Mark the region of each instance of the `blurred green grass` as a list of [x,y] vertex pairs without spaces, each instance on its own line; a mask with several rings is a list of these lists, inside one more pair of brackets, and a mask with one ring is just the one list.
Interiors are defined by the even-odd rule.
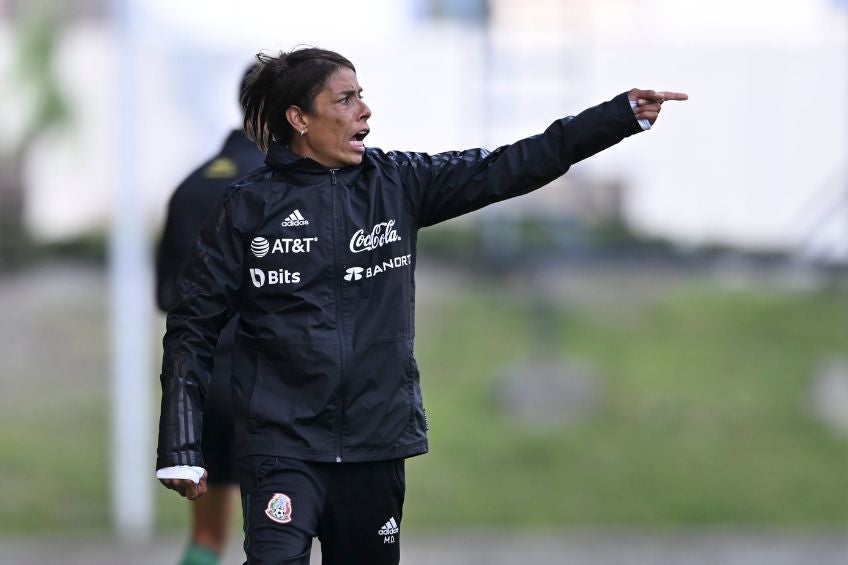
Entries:
[[[615,300],[557,300],[547,306],[558,340],[553,349],[565,358],[592,363],[603,383],[603,402],[595,415],[568,425],[530,427],[510,417],[496,402],[493,387],[509,368],[538,354],[536,329],[530,313],[538,309],[538,298],[526,289],[494,285],[488,280],[469,280],[419,300],[416,349],[430,422],[431,453],[407,462],[408,491],[404,519],[407,530],[477,526],[551,528],[567,524],[637,525],[641,527],[710,524],[802,526],[848,524],[848,439],[822,426],[810,412],[809,383],[818,363],[834,355],[848,355],[848,292],[842,289],[803,293],[764,288],[730,291],[698,276],[655,293],[651,299],[632,298],[626,277],[616,283]],[[103,362],[98,377],[85,376],[81,393],[79,376],[64,373],[71,364],[59,357],[56,375],[36,386],[27,379],[14,385],[2,406],[0,433],[0,532],[95,532],[108,530],[108,380]],[[157,527],[164,530],[187,524],[187,507],[177,495],[156,486]],[[95,329],[87,332],[83,303],[76,303],[70,333],[79,339],[104,340],[103,308],[87,311]],[[56,309],[46,323],[55,332]]]
[[492,400],[491,381],[519,358],[533,358],[535,333],[528,329],[533,298],[482,286],[456,297],[418,334],[417,345],[431,425],[431,455],[409,461],[406,526],[443,527],[452,524],[539,526],[568,523],[663,525],[690,524],[848,524],[848,441],[819,425],[809,410],[809,380],[821,359],[848,351],[848,296],[840,291],[805,294],[763,290],[736,292],[698,281],[681,286],[660,300],[639,309],[609,308],[596,304],[553,305],[554,313],[562,330],[559,350],[569,357],[593,363],[604,381],[606,400],[597,415],[577,424],[544,429],[530,428],[504,414]]

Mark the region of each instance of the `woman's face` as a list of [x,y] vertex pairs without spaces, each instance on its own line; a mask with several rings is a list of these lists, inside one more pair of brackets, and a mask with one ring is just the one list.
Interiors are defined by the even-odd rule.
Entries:
[[371,115],[370,109],[362,99],[362,89],[353,70],[341,67],[330,76],[324,89],[315,97],[312,114],[301,113],[305,135],[296,130],[290,144],[290,148],[299,155],[310,158],[329,168],[338,168],[361,163],[366,148],[362,141],[369,131],[367,121]]

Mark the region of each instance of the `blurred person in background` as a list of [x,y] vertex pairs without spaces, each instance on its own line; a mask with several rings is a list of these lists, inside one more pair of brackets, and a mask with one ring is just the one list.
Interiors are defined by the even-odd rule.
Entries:
[[[193,500],[207,490],[201,443],[201,411],[210,376],[213,351],[221,328],[237,315],[233,370],[233,391],[247,563],[309,564],[313,538],[319,537],[324,565],[397,564],[405,489],[404,459],[427,452],[427,425],[414,353],[414,274],[417,230],[541,187],[565,173],[572,165],[652,126],[666,100],[686,100],[686,94],[633,89],[577,115],[557,120],[543,133],[490,151],[478,149],[440,153],[385,152],[364,146],[370,114],[352,62],[332,51],[304,48],[273,56],[261,54],[242,94],[245,130],[266,154],[265,166],[231,186],[203,227],[179,280],[180,303],[169,312],[164,348],[157,476],[164,485]],[[410,116],[430,109],[427,90],[435,86],[420,84],[410,92]]]
[[[203,410],[202,433],[202,449],[204,464],[208,472],[206,495],[191,502],[191,537],[180,565],[216,565],[228,541],[238,485],[233,420],[231,384],[231,359],[236,322],[236,316],[223,327],[215,350],[212,376]],[[170,199],[165,226],[156,253],[157,304],[166,313],[178,303],[177,277],[206,217],[217,205],[228,186],[236,180],[262,165],[264,156],[240,128],[232,131],[217,154],[195,170],[178,186]],[[251,67],[243,75],[239,91],[243,89]]]

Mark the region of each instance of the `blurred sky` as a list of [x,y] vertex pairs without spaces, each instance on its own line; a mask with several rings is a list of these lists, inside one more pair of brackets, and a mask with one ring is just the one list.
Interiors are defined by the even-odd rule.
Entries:
[[[62,31],[56,68],[73,116],[70,125],[42,137],[27,161],[27,221],[34,233],[46,238],[61,238],[108,226],[110,200],[126,169],[138,172],[132,186],[143,192],[143,213],[152,233],[158,229],[169,194],[185,174],[216,150],[229,128],[237,126],[236,82],[254,53],[311,44],[339,51],[354,62],[374,114],[369,144],[387,149],[434,151],[479,146],[494,147],[540,131],[559,116],[575,113],[632,87],[688,91],[690,102],[666,106],[657,128],[576,166],[570,176],[624,184],[626,219],[638,230],[675,239],[683,244],[724,243],[763,248],[808,249],[848,259],[848,1],[825,0],[490,0],[487,26],[469,16],[480,2],[424,0],[309,1],[126,0],[105,5],[100,17],[73,18]],[[27,105],[26,93],[10,87],[17,26],[8,15],[0,24],[0,76],[6,86],[0,96],[0,143],[13,143]]]

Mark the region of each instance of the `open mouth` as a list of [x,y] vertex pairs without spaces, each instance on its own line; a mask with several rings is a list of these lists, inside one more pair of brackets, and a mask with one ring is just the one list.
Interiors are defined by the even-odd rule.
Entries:
[[366,129],[362,129],[355,134],[348,142],[355,148],[359,150],[364,150],[365,146],[364,143],[364,139],[368,134],[370,130]]

